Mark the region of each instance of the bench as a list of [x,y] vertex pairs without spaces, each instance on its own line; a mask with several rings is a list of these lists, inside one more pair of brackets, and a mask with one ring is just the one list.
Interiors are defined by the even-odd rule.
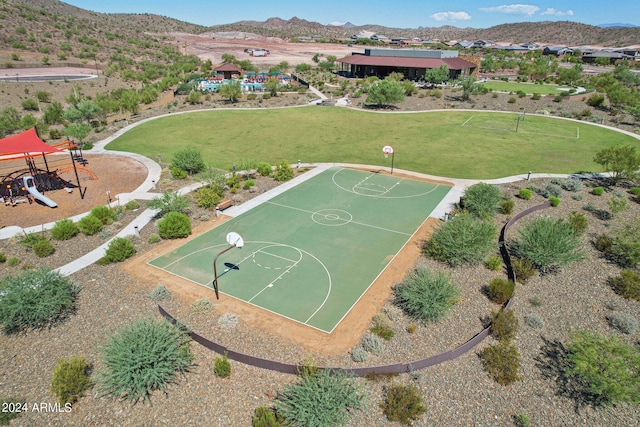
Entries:
[[228,199],[226,199],[220,202],[216,205],[216,209],[222,211],[230,207],[234,204],[232,200]]

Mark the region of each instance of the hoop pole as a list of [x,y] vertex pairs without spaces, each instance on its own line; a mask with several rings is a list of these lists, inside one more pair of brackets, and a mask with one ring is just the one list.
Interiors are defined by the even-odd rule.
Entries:
[[392,175],[393,174],[394,164],[395,150],[391,153],[392,157],[391,166],[391,170],[390,174]]
[[213,285],[216,297],[216,299],[219,299],[218,278],[216,264],[216,262],[219,256],[232,249],[236,247],[236,246],[237,245],[233,244],[217,254],[213,262],[214,272],[214,276]]

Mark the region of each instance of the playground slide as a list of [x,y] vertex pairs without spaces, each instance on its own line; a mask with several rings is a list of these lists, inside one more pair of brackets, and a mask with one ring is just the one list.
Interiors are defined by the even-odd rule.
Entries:
[[57,203],[51,199],[45,196],[38,191],[36,187],[35,180],[32,176],[25,176],[23,179],[25,189],[37,200],[43,203],[52,208],[57,208]]

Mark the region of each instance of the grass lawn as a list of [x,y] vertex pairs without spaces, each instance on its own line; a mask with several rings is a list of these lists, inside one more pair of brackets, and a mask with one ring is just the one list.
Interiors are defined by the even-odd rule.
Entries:
[[494,91],[507,92],[515,92],[522,91],[528,94],[532,94],[537,93],[543,95],[557,95],[563,92],[558,90],[561,86],[550,84],[543,84],[545,85],[530,83],[507,82],[501,81],[492,81],[494,80],[483,83],[483,86]]
[[176,151],[189,147],[200,148],[207,164],[227,170],[242,160],[264,161],[274,164],[286,158],[292,165],[299,159],[303,162],[330,162],[361,163],[389,167],[391,158],[385,159],[381,150],[384,145],[392,145],[395,150],[395,167],[445,177],[488,179],[524,173],[531,171],[541,173],[571,173],[579,171],[601,171],[600,166],[592,162],[594,153],[602,148],[618,144],[630,144],[640,149],[640,141],[630,136],[581,122],[529,115],[516,127],[518,114],[471,111],[429,112],[402,114],[377,113],[333,107],[311,107],[265,110],[213,110],[171,115],[149,121],[132,129],[108,144],[107,149],[136,152],[155,160],[159,153],[165,162],[169,162]]

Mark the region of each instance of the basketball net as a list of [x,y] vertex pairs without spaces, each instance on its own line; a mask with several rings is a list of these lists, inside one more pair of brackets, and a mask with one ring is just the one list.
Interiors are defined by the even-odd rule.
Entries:
[[384,153],[384,157],[387,158],[388,158],[389,153],[385,152]]

